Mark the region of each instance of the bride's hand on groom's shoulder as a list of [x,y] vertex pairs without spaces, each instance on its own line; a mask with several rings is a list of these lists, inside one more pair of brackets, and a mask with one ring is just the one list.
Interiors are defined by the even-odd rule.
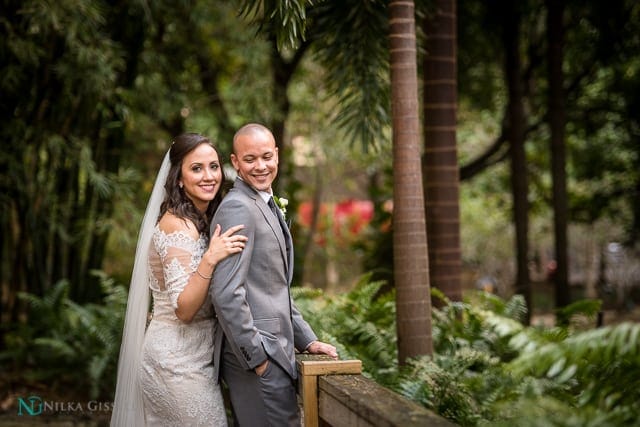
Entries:
[[241,252],[245,248],[245,243],[248,239],[246,236],[236,233],[244,228],[244,225],[240,225],[232,226],[223,233],[222,234],[220,224],[217,224],[211,237],[208,250],[206,251],[205,256],[212,265],[213,267],[220,261],[228,256]]

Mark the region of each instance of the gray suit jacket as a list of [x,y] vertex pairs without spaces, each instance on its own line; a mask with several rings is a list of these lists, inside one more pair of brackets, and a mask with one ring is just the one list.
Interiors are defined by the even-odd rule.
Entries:
[[245,248],[241,253],[227,257],[216,266],[209,292],[218,318],[215,334],[214,361],[217,379],[221,360],[221,349],[223,334],[240,364],[251,370],[269,358],[279,364],[293,378],[297,378],[294,347],[301,351],[317,338],[308,323],[304,320],[291,299],[289,287],[293,271],[293,247],[288,229],[283,232],[278,220],[256,190],[240,179],[236,179],[234,186],[221,203],[212,221],[212,231],[216,224],[220,224],[223,231],[234,225],[244,224],[245,228],[238,233],[248,236]]

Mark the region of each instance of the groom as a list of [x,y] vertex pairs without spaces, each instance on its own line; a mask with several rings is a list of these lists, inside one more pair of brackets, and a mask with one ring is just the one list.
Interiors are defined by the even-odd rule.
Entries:
[[218,319],[216,332],[214,363],[228,387],[236,424],[242,427],[300,425],[295,386],[296,377],[295,350],[326,354],[337,359],[336,347],[319,341],[292,301],[289,288],[293,271],[293,250],[292,239],[281,212],[275,207],[272,197],[272,184],[278,172],[278,152],[273,134],[261,124],[250,123],[239,129],[234,136],[231,162],[238,175],[233,187],[220,204],[211,224],[220,224],[223,230],[240,223],[245,226],[240,232],[248,237],[244,250],[223,260],[217,265],[209,291]]

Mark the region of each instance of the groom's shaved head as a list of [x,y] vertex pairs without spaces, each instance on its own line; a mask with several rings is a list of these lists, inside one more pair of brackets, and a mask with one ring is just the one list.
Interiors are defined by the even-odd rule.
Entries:
[[256,123],[248,123],[240,128],[235,134],[233,138],[233,153],[236,153],[236,145],[237,141],[240,137],[247,136],[253,136],[261,133],[269,135],[270,137],[274,139],[273,135],[269,129],[263,125]]

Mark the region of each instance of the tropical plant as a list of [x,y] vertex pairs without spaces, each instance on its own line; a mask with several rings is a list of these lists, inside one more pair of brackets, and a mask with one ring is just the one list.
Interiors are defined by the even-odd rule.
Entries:
[[378,293],[384,282],[380,281],[369,282],[371,274],[365,274],[350,292],[329,297],[321,291],[304,288],[293,288],[292,293],[298,306],[315,331],[319,331],[320,339],[336,344],[341,358],[354,358],[362,361],[364,374],[383,384],[389,383],[397,374],[397,355],[395,321],[395,304],[393,291],[378,297]]
[[509,301],[485,292],[471,293],[464,302],[449,301],[440,290],[432,289],[433,296],[443,300],[441,308],[433,310],[434,355],[410,359],[406,366],[399,367],[390,349],[395,349],[393,293],[375,297],[383,282],[369,282],[371,275],[365,275],[351,292],[330,298],[318,291],[307,289],[296,289],[297,304],[317,331],[332,331],[321,338],[338,344],[342,358],[362,358],[365,375],[463,426],[617,426],[638,425],[640,410],[636,404],[640,397],[636,384],[640,374],[640,324],[625,323],[601,328],[586,327],[585,318],[591,322],[600,308],[600,301],[579,301],[564,308],[560,314],[568,321],[560,327],[525,326],[526,303],[521,295],[514,295]]
[[0,353],[0,360],[7,361],[2,364],[11,369],[12,373],[21,373],[27,382],[50,381],[52,389],[63,388],[87,395],[93,399],[103,396],[110,396],[113,389],[127,298],[127,290],[122,286],[117,284],[102,272],[94,272],[99,279],[105,296],[102,304],[78,304],[69,299],[69,282],[61,281],[41,297],[23,292],[18,296],[29,304],[30,315],[26,324],[21,324],[5,336],[8,349]]
[[604,328],[584,330],[584,317],[593,318],[600,308],[600,301],[579,301],[566,307],[561,314],[568,321],[567,325],[547,328],[525,326],[522,322],[526,308],[523,298],[517,295],[507,302],[487,293],[476,293],[469,303],[447,303],[442,310],[434,310],[434,340],[436,356],[416,359],[401,373],[398,391],[462,425],[515,425],[522,426],[633,425],[638,416],[638,410],[633,403],[638,401],[638,391],[634,384],[640,372],[640,324],[622,324]]

